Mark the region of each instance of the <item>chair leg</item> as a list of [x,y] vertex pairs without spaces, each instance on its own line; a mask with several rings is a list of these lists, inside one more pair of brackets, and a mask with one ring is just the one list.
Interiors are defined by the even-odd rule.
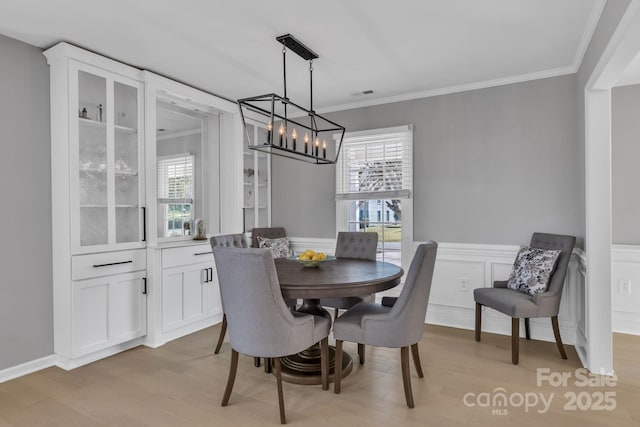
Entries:
[[529,340],[531,339],[530,332],[530,321],[529,317],[524,319],[525,323],[525,335],[527,340]]
[[567,357],[561,338],[557,316],[552,316],[551,319],[554,334],[557,346],[562,358],[563,359],[567,359]]
[[358,343],[358,348],[359,362],[362,366],[365,362],[365,345],[363,344]]
[[409,346],[401,347],[401,362],[403,382],[406,401],[407,406],[410,408],[414,408],[414,402],[412,392],[410,375],[409,362]]
[[481,304],[476,302],[475,324],[475,339],[478,343],[481,339],[481,330],[482,310],[482,306]]
[[223,314],[221,329],[217,344],[214,352],[215,354],[219,354],[226,332],[227,327],[227,323],[226,314]]
[[238,352],[232,348],[230,367],[228,378],[223,398],[221,406],[227,406],[232,390],[234,384],[238,363]]
[[416,343],[411,346],[413,361],[419,378],[423,378],[424,377],[421,365],[419,354],[418,344]]
[[[268,374],[270,374],[272,371],[272,359],[270,358],[264,358],[264,372]],[[259,362],[259,360],[261,359],[257,358]]]
[[320,343],[321,351],[321,372],[322,390],[328,390],[329,386],[328,378],[329,370],[329,356],[328,337],[323,339]]
[[520,318],[512,318],[512,363],[516,366],[519,362],[519,334]]
[[335,355],[334,381],[334,393],[339,394],[341,390],[342,363],[342,346],[343,342],[340,340],[336,340]]
[[276,376],[278,396],[280,417],[281,424],[286,424],[284,403],[282,382],[280,358],[277,357],[273,359],[274,363],[274,368]]

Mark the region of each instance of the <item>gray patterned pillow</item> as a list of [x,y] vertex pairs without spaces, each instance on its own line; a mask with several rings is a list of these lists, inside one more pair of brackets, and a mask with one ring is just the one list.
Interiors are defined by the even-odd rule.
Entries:
[[274,258],[286,258],[290,255],[289,242],[286,237],[271,239],[266,238],[259,236],[257,237],[259,248],[266,248],[270,249],[272,253]]
[[536,248],[532,248],[528,246],[522,246],[517,254],[512,271],[507,284],[508,288],[531,295],[538,293],[544,292],[548,289],[550,277],[554,270],[561,250],[549,250]]

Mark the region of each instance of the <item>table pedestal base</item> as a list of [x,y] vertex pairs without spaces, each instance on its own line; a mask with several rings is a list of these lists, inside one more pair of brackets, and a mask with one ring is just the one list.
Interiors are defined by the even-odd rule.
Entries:
[[[291,383],[307,385],[312,385],[321,384],[320,346],[317,344],[308,349],[294,355],[288,356],[281,358],[282,380]],[[351,357],[343,349],[342,366],[342,376],[343,378],[350,374],[353,367],[353,363]],[[335,363],[335,346],[329,346],[329,382],[334,381]]]
[[[316,344],[299,353],[281,358],[282,379],[287,382],[299,384],[310,385],[321,384],[321,352],[319,344]],[[296,310],[299,312],[325,317],[331,321],[331,316],[320,304],[320,299],[304,299],[302,306]],[[351,358],[343,349],[342,364],[342,376],[343,378],[350,374],[353,367],[353,363]],[[334,381],[335,363],[335,346],[329,346],[329,382]]]

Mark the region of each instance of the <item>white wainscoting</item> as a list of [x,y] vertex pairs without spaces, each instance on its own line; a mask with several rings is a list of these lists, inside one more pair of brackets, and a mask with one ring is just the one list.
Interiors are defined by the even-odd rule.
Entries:
[[[612,251],[611,282],[612,300],[612,331],[617,332],[638,335],[640,335],[640,245],[612,245]],[[626,282],[630,284],[630,294],[620,287],[622,287],[622,282]]]
[[[438,252],[427,314],[426,323],[471,330],[475,328],[475,302],[473,296],[473,289],[483,287],[491,287],[495,280],[507,280],[519,247],[515,245],[498,245],[439,243]],[[575,249],[570,263],[565,284],[558,319],[564,343],[582,347],[583,359],[585,354],[584,289],[585,256],[581,250]],[[511,335],[511,323],[509,317],[491,309],[484,307],[482,331],[507,335]],[[309,249],[326,252],[332,254],[335,247],[335,239],[293,238],[291,240],[293,251],[299,252]],[[532,339],[555,341],[549,317],[530,320]],[[383,293],[396,296],[400,291],[399,287]],[[420,242],[414,242],[409,259],[413,258],[413,253]],[[524,337],[524,328],[520,329]],[[377,294],[378,299],[383,294]]]
[[[472,289],[493,286],[494,281],[508,279],[519,246],[439,243],[439,245],[426,322],[434,324],[472,330],[475,326],[475,303]],[[583,259],[581,250],[575,250],[571,260],[564,288],[558,317],[563,341],[567,344],[576,344],[576,337],[580,320],[583,319],[584,281],[578,272]],[[507,335],[511,334],[510,317],[484,306],[482,331]],[[555,342],[550,320],[546,318],[530,319],[532,339]],[[524,337],[524,327],[520,330]]]

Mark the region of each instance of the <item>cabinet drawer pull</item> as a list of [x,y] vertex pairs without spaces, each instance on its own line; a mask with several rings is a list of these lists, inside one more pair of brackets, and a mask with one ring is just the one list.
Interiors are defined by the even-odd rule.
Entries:
[[143,282],[143,290],[142,294],[146,295],[147,293],[147,278],[145,277],[146,278],[142,278]]
[[194,256],[198,256],[203,255],[211,254],[214,252],[210,251],[207,251],[209,252],[204,252],[194,253]]
[[129,260],[127,261],[123,261],[110,263],[100,264],[93,264],[94,269],[95,268],[109,266],[124,264],[133,263],[133,260]]

